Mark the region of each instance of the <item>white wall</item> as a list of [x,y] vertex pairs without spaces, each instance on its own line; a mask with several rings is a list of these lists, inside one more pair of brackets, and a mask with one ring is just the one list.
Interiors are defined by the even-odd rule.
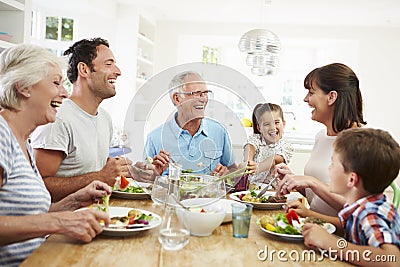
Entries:
[[[302,38],[314,38],[348,40],[358,43],[358,64],[351,65],[347,62],[354,70],[360,79],[360,85],[364,100],[365,118],[369,126],[387,130],[400,142],[400,125],[396,116],[400,111],[398,100],[400,96],[400,86],[397,78],[400,72],[400,54],[397,50],[400,45],[400,28],[366,27],[347,27],[317,26],[287,25],[269,25],[269,29],[283,39]],[[159,21],[157,31],[155,59],[156,72],[174,65],[184,63],[177,61],[179,57],[179,38],[183,35],[209,35],[233,37],[238,41],[243,33],[259,25],[203,23],[186,23],[170,21]]]
[[118,4],[114,1],[104,0],[70,0],[66,2],[63,0],[33,0],[33,8],[40,11],[47,16],[58,16],[74,18],[74,42],[86,38],[100,37],[108,40],[122,74],[117,80],[116,86],[117,94],[112,98],[103,101],[101,105],[104,108],[111,114],[114,124],[122,129],[127,108],[134,94],[136,79],[135,75],[136,71],[137,29],[138,9],[132,5]]

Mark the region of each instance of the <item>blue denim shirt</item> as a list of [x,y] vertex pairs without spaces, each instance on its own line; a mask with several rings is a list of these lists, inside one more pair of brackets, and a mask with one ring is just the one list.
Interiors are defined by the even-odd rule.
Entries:
[[[234,159],[230,137],[226,129],[217,121],[207,118],[202,119],[199,129],[192,137],[189,132],[179,127],[174,117],[151,132],[147,137],[145,148],[145,153],[144,157],[148,156],[152,158],[162,149],[169,152],[173,160],[182,165],[183,170],[191,169],[195,173],[204,173],[208,174],[215,169],[216,165],[220,163],[225,166],[229,166],[234,163]],[[163,176],[168,174],[168,169],[163,172]]]

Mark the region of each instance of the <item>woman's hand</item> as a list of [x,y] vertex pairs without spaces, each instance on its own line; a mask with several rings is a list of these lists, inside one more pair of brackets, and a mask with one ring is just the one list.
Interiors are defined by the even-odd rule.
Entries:
[[84,210],[73,212],[68,211],[64,212],[49,213],[49,215],[53,217],[54,215],[54,222],[53,227],[56,227],[56,229],[51,229],[53,233],[69,236],[83,241],[84,242],[90,242],[95,236],[103,231],[103,228],[99,221],[103,221],[106,226],[110,223],[110,218],[107,213],[96,210],[88,210]]
[[286,174],[278,184],[276,191],[277,195],[280,196],[287,194],[291,192],[295,189],[300,192],[303,192],[305,188],[310,188],[314,186],[314,184],[318,182],[314,177],[298,175],[290,174]]

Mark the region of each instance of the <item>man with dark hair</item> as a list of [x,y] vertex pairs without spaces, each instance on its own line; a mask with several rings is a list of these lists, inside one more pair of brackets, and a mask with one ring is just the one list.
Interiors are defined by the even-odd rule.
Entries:
[[111,98],[116,94],[115,83],[121,72],[117,66],[116,61],[107,41],[99,38],[81,40],[72,45],[64,54],[69,56],[68,77],[73,85],[73,90],[69,98],[64,100],[58,112],[56,122],[39,128],[32,134],[32,144],[35,149],[36,163],[48,189],[52,196],[52,200],[56,201],[96,180],[105,181],[108,185],[113,185],[117,176],[122,175],[131,177],[129,170],[132,162],[124,158],[109,158],[109,148],[112,138],[112,121],[108,113],[98,106],[104,99]]

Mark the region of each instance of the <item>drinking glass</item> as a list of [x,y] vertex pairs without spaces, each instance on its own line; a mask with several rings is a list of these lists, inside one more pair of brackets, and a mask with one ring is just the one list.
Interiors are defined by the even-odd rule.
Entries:
[[166,202],[168,191],[168,177],[166,176],[156,176],[152,187],[151,196],[152,201],[157,205],[162,205]]
[[163,249],[171,251],[176,251],[181,249],[186,246],[189,242],[190,231],[187,227],[187,214],[183,208],[172,204],[165,203],[164,213],[161,227],[160,227],[158,239],[161,244]]
[[162,245],[163,249],[173,251],[179,250],[186,246],[189,242],[190,231],[187,226],[187,215],[186,211],[183,207],[178,205],[177,201],[180,201],[179,195],[180,189],[180,175],[181,171],[179,166],[170,163],[169,168],[169,177],[167,177],[167,192],[166,197],[164,200],[164,212],[163,217],[162,224],[160,228],[158,237],[159,241]]
[[252,211],[253,206],[251,204],[237,203],[232,203],[232,221],[233,233],[233,237],[240,238],[247,238],[249,230]]

